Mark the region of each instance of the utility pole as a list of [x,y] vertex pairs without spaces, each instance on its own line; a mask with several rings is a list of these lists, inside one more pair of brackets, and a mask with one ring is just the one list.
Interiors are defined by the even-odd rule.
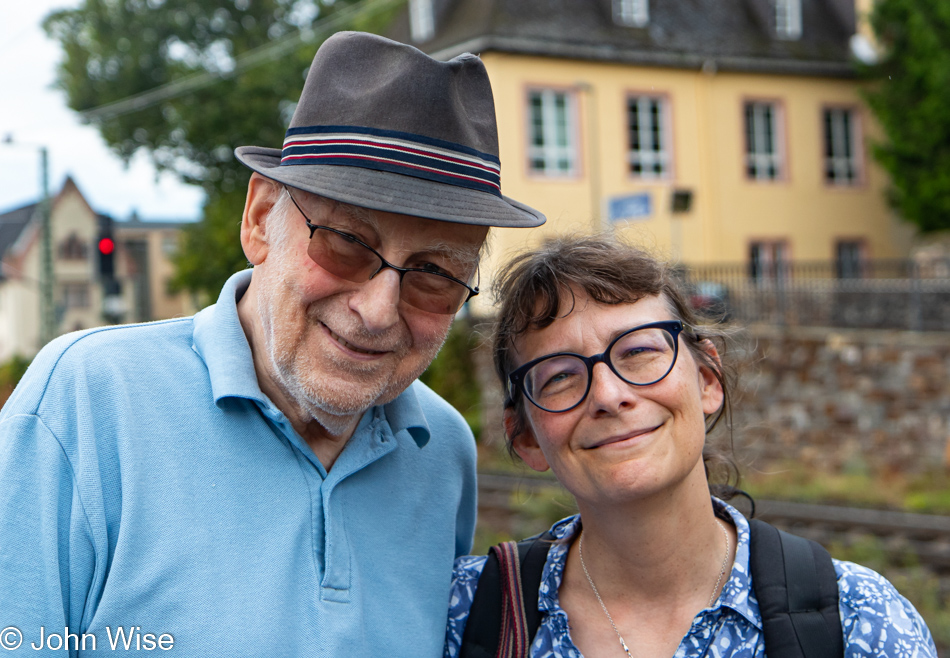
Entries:
[[38,148],[40,156],[40,180],[42,192],[39,208],[41,222],[39,290],[40,298],[40,348],[55,338],[54,281],[52,251],[51,204],[49,190],[49,176],[48,149],[45,145],[30,144],[14,141],[12,134],[6,134],[2,140],[2,144],[11,146],[30,147]]
[[40,338],[43,345],[51,341],[55,336],[55,324],[53,294],[54,282],[52,252],[51,204],[49,192],[49,182],[48,149],[44,146],[40,146],[42,195],[41,208],[42,231],[41,246],[41,325]]

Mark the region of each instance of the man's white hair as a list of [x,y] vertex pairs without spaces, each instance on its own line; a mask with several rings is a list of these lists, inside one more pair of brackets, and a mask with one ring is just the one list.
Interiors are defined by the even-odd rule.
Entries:
[[281,248],[286,247],[291,231],[291,227],[289,217],[290,211],[294,206],[293,200],[287,187],[282,185],[277,200],[268,212],[264,220],[265,232],[269,244]]

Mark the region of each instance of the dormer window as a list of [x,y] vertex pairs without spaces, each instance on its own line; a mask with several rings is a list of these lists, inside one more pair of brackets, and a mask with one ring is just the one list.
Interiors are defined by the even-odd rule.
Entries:
[[801,0],[773,0],[775,8],[775,26],[777,38],[795,40],[801,37],[802,31],[802,21]]
[[433,6],[433,0],[409,0],[411,39],[418,44],[429,40],[434,36],[435,26]]
[[88,259],[88,248],[86,242],[80,239],[76,233],[72,233],[64,240],[59,244],[58,253],[59,259],[64,260],[84,261]]
[[642,27],[646,26],[649,20],[649,7],[648,0],[613,0],[613,10],[615,22],[621,25],[632,27]]

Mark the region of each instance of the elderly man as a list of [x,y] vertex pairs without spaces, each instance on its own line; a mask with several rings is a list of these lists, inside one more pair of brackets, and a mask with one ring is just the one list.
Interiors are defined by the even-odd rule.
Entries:
[[489,226],[536,226],[544,216],[501,195],[493,103],[484,66],[471,54],[440,63],[411,47],[357,32],[330,37],[315,56],[282,151],[253,147],[237,148],[237,157],[253,170],[241,230],[242,246],[253,268],[229,279],[216,304],[189,318],[136,326],[106,328],[68,335],[44,348],[0,415],[0,621],[2,646],[30,654],[173,650],[176,656],[438,656],[441,652],[453,557],[470,550],[475,514],[474,443],[460,416],[416,379],[436,355],[455,313],[477,290],[477,257]]

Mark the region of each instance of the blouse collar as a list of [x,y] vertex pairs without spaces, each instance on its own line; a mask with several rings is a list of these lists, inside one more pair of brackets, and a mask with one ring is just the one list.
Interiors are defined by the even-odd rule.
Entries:
[[[738,543],[731,573],[717,600],[709,610],[714,612],[724,607],[732,609],[761,631],[762,623],[758,602],[752,589],[749,562],[750,531],[748,522],[739,511],[714,496],[712,501],[719,517],[728,516],[737,530]],[[559,605],[558,592],[563,576],[568,551],[581,526],[579,514],[557,521],[550,530],[557,541],[549,551],[542,575],[542,584],[539,597],[539,609],[550,614],[564,614]]]

